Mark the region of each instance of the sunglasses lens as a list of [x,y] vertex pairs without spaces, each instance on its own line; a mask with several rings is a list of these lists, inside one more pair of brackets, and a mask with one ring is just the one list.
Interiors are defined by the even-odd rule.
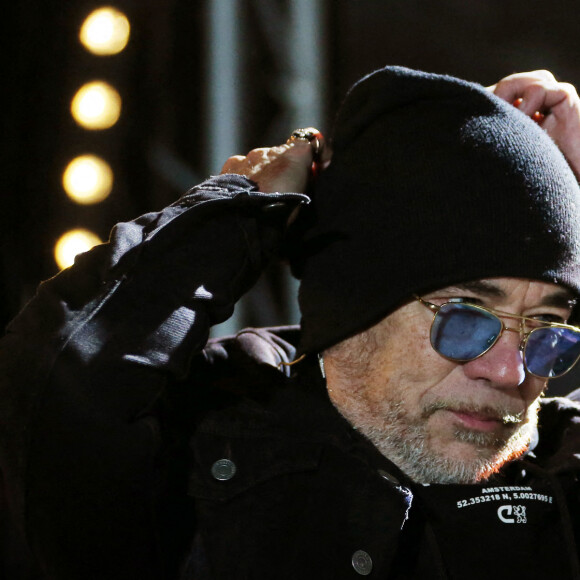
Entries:
[[502,330],[502,324],[499,318],[492,314],[467,304],[455,303],[447,303],[442,305],[436,315],[431,328],[431,344],[437,352],[447,358],[460,361],[467,361],[477,358],[494,344]]
[[572,329],[553,327],[535,329],[530,335],[526,343],[524,356],[526,366],[530,372],[538,376],[548,378],[558,377],[569,370],[580,356],[580,332]]

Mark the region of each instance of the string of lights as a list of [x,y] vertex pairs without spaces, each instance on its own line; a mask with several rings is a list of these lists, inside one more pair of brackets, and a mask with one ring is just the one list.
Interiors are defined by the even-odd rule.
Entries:
[[[66,166],[62,175],[62,185],[65,193],[73,202],[83,205],[97,204],[103,201],[112,193],[114,184],[114,172],[107,160],[93,153],[79,152]],[[72,98],[70,105],[70,112],[77,125],[88,132],[105,131],[117,124],[122,112],[122,99],[117,89],[103,79],[94,79],[81,85]],[[85,18],[80,27],[79,40],[84,49],[96,57],[112,57],[123,51],[127,45],[130,35],[130,25],[126,14],[108,5],[94,10]],[[97,234],[86,228],[76,228],[63,233],[55,244],[54,251],[55,260],[59,268],[66,268],[72,264],[76,255],[89,249],[102,241]]]

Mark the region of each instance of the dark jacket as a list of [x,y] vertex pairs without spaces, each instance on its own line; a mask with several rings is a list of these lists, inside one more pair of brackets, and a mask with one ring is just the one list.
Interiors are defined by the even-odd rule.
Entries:
[[[0,346],[0,449],[6,501],[16,531],[13,535],[37,566],[39,577],[63,580],[339,578],[484,578],[493,562],[507,560],[495,578],[514,577],[509,555],[516,543],[533,569],[556,571],[555,577],[579,577],[577,546],[580,407],[567,399],[545,401],[541,416],[540,441],[533,454],[516,462],[486,486],[415,486],[339,415],[329,400],[315,356],[293,365],[300,329],[247,330],[232,338],[207,341],[210,326],[230,317],[235,302],[255,281],[279,244],[288,214],[307,198],[297,194],[264,195],[243,177],[225,176],[206,182],[163,211],[114,228],[110,242],[78,258],[77,264],[41,286],[36,298],[11,325]],[[500,538],[498,549],[480,557],[469,549],[487,524],[487,538]],[[23,578],[12,563],[11,578]]]

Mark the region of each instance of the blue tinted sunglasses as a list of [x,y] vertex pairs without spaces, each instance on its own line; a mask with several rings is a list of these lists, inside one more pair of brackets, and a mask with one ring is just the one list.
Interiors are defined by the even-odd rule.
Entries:
[[[532,375],[543,378],[553,378],[562,376],[573,367],[580,357],[580,328],[560,323],[545,322],[532,318],[496,311],[473,304],[449,302],[439,305],[434,304],[415,296],[418,301],[434,313],[430,334],[431,345],[437,353],[448,359],[459,362],[471,361],[483,355],[493,347],[505,331],[520,333],[520,349],[523,353],[523,360],[526,370]],[[510,328],[505,325],[502,318],[520,320],[519,328]],[[523,331],[527,323],[534,328],[528,332]]]

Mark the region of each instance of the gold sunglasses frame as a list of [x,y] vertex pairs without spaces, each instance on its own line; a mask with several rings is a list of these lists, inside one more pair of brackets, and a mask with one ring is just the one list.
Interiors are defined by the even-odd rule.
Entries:
[[[562,328],[574,331],[580,334],[580,328],[575,326],[562,323],[550,322],[546,322],[530,317],[503,312],[478,305],[466,302],[457,303],[449,301],[439,305],[430,302],[414,294],[414,298],[433,313],[433,318],[429,332],[430,342],[433,349],[442,357],[455,362],[468,362],[479,358],[491,350],[499,340],[505,331],[517,332],[520,336],[519,350],[523,353],[522,361],[527,372],[532,375],[538,378],[549,380],[562,377],[572,370],[580,358],[580,353],[567,370],[556,377],[547,377],[533,373],[527,366],[525,354],[525,349],[530,335],[537,331],[547,327],[554,328]],[[462,304],[495,316],[501,322],[501,330],[493,342],[481,353],[476,357],[465,359],[450,358],[440,353],[433,344],[431,336],[434,322],[439,310],[447,304]],[[502,318],[506,318],[520,320],[520,325],[519,329],[506,326]],[[537,325],[541,324],[528,332],[524,331],[525,321],[530,321]]]

